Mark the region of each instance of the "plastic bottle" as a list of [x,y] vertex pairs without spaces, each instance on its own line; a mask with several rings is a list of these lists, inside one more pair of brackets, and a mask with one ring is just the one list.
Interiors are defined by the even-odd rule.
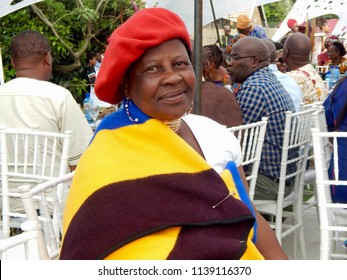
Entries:
[[83,101],[83,107],[86,120],[87,118],[88,123],[92,123],[93,121],[91,117],[88,112],[93,106],[93,102],[91,98],[90,97],[90,93],[86,93],[85,96],[84,100]]
[[329,91],[332,85],[332,75],[330,70],[327,71],[329,72],[327,72],[325,77],[326,85],[328,89]]

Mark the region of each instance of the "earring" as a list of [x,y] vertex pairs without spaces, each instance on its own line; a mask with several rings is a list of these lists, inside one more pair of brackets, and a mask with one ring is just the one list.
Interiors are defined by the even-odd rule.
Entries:
[[192,102],[186,114],[190,114],[193,110],[194,107],[192,106],[194,106],[194,102]]
[[129,121],[136,122],[136,123],[140,120],[137,118],[134,119],[130,116],[129,107],[131,105],[131,101],[128,97],[127,99],[126,97],[124,107],[125,107],[126,113],[128,117],[131,120]]

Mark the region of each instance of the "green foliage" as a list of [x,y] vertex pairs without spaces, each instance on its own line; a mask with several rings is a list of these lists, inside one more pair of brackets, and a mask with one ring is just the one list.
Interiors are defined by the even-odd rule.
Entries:
[[281,0],[281,1],[268,4],[264,6],[265,13],[268,23],[269,27],[273,27],[271,28],[277,27],[280,22],[284,20],[288,13],[291,9],[293,5],[296,1],[294,0]]
[[24,8],[10,14],[2,18],[0,22],[0,43],[3,59],[3,63],[5,78],[5,82],[15,77],[15,72],[11,64],[11,59],[9,47],[13,36],[19,32],[25,30],[35,30],[45,35],[51,44],[52,54],[54,58],[54,65],[52,81],[69,89],[77,101],[81,103],[83,94],[87,87],[83,72],[86,65],[86,53],[89,51],[101,51],[105,49],[107,43],[107,39],[113,31],[117,27],[134,13],[134,9],[131,5],[129,0],[119,0],[115,1],[107,0],[82,0],[78,1],[64,0],[45,0],[29,7]]

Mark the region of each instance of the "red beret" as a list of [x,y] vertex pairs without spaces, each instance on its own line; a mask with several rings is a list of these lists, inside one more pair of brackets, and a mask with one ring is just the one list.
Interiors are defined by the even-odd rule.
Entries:
[[287,24],[288,27],[291,28],[296,24],[297,24],[297,21],[294,19],[288,19]]
[[175,38],[182,39],[188,48],[190,48],[190,37],[183,21],[175,13],[163,8],[146,8],[137,12],[118,28],[114,30],[109,39],[109,44],[106,50],[95,84],[95,93],[100,100],[113,104],[119,103],[124,97],[119,88],[121,82],[129,66],[138,59],[139,59],[144,52],[150,48],[160,45],[162,43]]

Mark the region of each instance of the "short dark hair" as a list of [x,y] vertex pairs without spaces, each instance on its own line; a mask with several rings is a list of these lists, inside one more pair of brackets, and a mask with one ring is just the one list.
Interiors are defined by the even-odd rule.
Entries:
[[335,46],[335,47],[339,53],[341,57],[342,56],[346,55],[346,50],[343,44],[344,43],[338,42],[340,41],[336,41],[334,42],[333,42],[331,46]]
[[87,58],[87,62],[88,62],[94,58],[98,57],[97,56],[95,52],[88,52],[86,58]]
[[274,42],[276,49],[277,50],[282,50],[283,48],[283,44],[279,42]]
[[20,60],[36,61],[37,60],[50,51],[50,44],[48,40],[40,33],[36,31],[30,30],[26,30],[21,32],[14,36],[11,42],[10,49],[12,58],[15,63]]

